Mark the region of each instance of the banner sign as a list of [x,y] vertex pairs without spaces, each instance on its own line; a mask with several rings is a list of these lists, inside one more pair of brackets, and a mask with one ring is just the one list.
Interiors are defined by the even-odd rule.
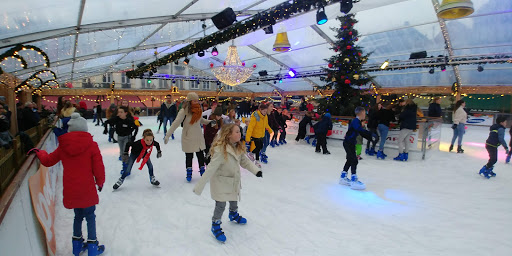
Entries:
[[494,115],[484,114],[471,114],[473,115],[468,115],[467,124],[472,125],[491,126],[493,125],[494,119]]

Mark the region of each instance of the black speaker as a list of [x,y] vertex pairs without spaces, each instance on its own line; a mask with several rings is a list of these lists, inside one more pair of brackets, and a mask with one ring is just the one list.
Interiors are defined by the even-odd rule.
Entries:
[[212,21],[216,27],[220,30],[224,29],[232,24],[236,21],[236,15],[233,10],[233,9],[228,7],[221,12],[212,17]]
[[410,59],[420,59],[425,58],[427,57],[427,53],[426,51],[422,51],[420,52],[414,52],[410,54]]

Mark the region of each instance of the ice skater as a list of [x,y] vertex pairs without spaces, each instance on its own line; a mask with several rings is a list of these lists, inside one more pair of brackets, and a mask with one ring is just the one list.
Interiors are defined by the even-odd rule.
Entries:
[[[123,162],[127,164],[125,171],[113,187],[114,190],[118,189],[123,183],[126,177],[130,175],[133,166],[135,162],[141,162],[139,169],[141,171],[145,164],[148,168],[148,170],[150,183],[155,186],[159,186],[160,182],[155,178],[153,170],[153,166],[150,157],[154,146],[157,150],[157,158],[160,158],[162,155],[159,143],[154,140],[154,135],[151,129],[147,129],[143,131],[142,139],[134,142],[130,142],[126,144],[122,158]],[[131,147],[131,151],[129,155],[129,153]]]
[[486,149],[489,155],[489,160],[487,164],[483,166],[479,173],[481,175],[488,179],[491,177],[495,177],[496,173],[493,172],[494,164],[497,162],[498,148],[501,144],[505,148],[507,156],[510,153],[504,138],[505,132],[505,127],[507,122],[505,116],[500,116],[496,118],[496,123],[490,127],[490,132],[487,140],[486,141]]
[[[93,139],[92,135],[88,133],[87,122],[79,113],[73,113],[68,123],[68,133],[64,134],[59,137],[59,145],[55,151],[49,154],[46,151],[35,148],[28,153],[35,153],[43,166],[53,166],[62,160],[63,170],[63,203],[65,208],[69,209],[73,209],[75,214],[73,226],[72,247],[73,255],[77,256],[83,251],[88,250],[88,256],[101,255],[105,249],[105,245],[99,245],[96,234],[95,207],[99,202],[99,198],[96,189],[101,192],[105,179],[105,172],[102,157],[98,145]],[[87,222],[87,242],[85,242],[82,236],[82,224],[84,217]]]
[[[115,127],[115,132],[118,136],[117,142],[119,146],[119,160],[122,160],[122,156],[126,146],[126,144],[136,137],[138,131],[138,127],[137,127],[133,118],[129,112],[129,108],[125,106],[121,106],[118,110],[117,115],[108,120],[104,122],[104,134],[108,134],[107,125]],[[122,164],[121,176],[126,169],[127,164],[124,161]]]
[[210,153],[212,159],[205,173],[200,179],[193,190],[195,194],[200,195],[208,181],[210,181],[210,190],[212,199],[215,200],[215,207],[212,219],[212,224],[211,231],[218,241],[225,242],[227,239],[220,226],[222,224],[221,219],[226,206],[226,201],[229,201],[229,220],[234,221],[238,224],[247,224],[247,219],[238,214],[238,200],[240,199],[241,179],[240,167],[246,169],[256,175],[256,177],[262,177],[262,171],[246,156],[244,144],[241,140],[240,128],[234,124],[227,124],[221,130],[219,135],[212,144],[212,148]]
[[[262,150],[265,137],[266,130],[269,134],[273,132],[268,123],[268,118],[267,113],[269,106],[264,103],[261,103],[258,108],[259,110],[253,112],[250,119],[245,138],[248,150],[249,151],[248,156],[250,160],[255,162],[256,166],[261,168],[260,159],[260,151]],[[254,143],[254,149],[250,151],[251,143]]]
[[[356,190],[362,190],[366,188],[365,184],[358,179],[357,174],[357,168],[358,160],[356,154],[356,139],[359,134],[368,140],[373,140],[373,138],[376,138],[376,134],[373,134],[362,127],[361,120],[364,120],[366,115],[364,107],[356,107],[355,111],[356,117],[350,122],[349,127],[344,139],[343,146],[346,152],[346,158],[347,160],[344,166],[343,170],[341,174],[341,178],[339,183],[342,185],[347,185]],[[351,170],[351,179],[348,178],[348,173],[349,167]]]
[[329,113],[325,113],[321,121],[317,122],[314,126],[315,136],[317,140],[315,153],[321,153],[321,147],[324,155],[329,155],[330,153],[327,149],[327,143],[326,139],[328,131],[332,130],[333,124],[332,126],[331,114]]
[[297,136],[295,139],[295,141],[299,142],[299,140],[304,139],[305,139],[306,135],[306,128],[308,123],[311,126],[309,127],[313,127],[312,122],[312,117],[311,119],[312,113],[308,111],[307,111],[302,119],[299,123],[298,135]]

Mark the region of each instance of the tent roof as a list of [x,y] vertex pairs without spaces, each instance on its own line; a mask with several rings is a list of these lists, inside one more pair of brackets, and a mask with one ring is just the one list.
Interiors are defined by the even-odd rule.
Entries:
[[[283,2],[283,0],[228,0],[218,1],[196,0],[148,0],[144,1],[124,0],[41,1],[33,0],[9,1],[3,3],[0,31],[0,54],[20,43],[32,44],[47,52],[52,64],[51,69],[57,73],[60,83],[106,73],[129,69],[142,62],[148,63],[154,60],[155,47],[159,58],[203,37],[202,19],[205,19],[207,35],[217,31],[210,18],[227,7],[233,7],[240,20]],[[429,56],[448,55],[440,22],[437,17],[431,0],[361,0],[352,10],[359,22],[355,27],[361,35],[357,45],[363,46],[365,52],[373,52],[368,63],[381,63],[386,60],[408,60],[410,53],[425,50]],[[256,64],[255,77],[260,70],[267,70],[270,75],[284,74],[290,66],[299,72],[318,70],[326,65],[325,59],[334,54],[329,48],[336,33],[329,28],[340,26],[335,17],[341,15],[338,3],[325,7],[329,20],[325,25],[317,26],[314,11],[281,22],[274,26],[274,35],[268,35],[260,30],[236,39],[235,44],[242,60],[251,65]],[[483,54],[510,54],[512,50],[512,34],[507,32],[512,24],[512,1],[473,0],[476,13],[464,18],[446,22],[446,27],[455,57]],[[428,69],[412,69],[371,73],[377,83],[383,87],[428,86],[450,86],[455,80],[454,70],[449,68],[444,72],[428,73]],[[459,66],[462,85],[511,85],[512,66],[508,64],[484,65],[485,72],[477,72],[477,65]],[[230,43],[217,46],[220,56],[213,57],[208,53],[203,59],[196,56],[191,59],[190,65],[212,76],[209,66],[209,62],[219,65],[225,57]],[[2,62],[2,68],[7,71],[14,72],[23,79],[29,76],[31,71],[42,69],[40,58],[32,53],[24,53],[29,60],[31,69],[23,70],[8,61]],[[324,85],[318,78],[288,80],[275,86],[286,91],[311,89],[315,85]],[[275,35],[281,29],[287,31],[293,51],[284,53],[272,52]],[[248,84],[239,85],[254,92],[274,90],[273,84]]]

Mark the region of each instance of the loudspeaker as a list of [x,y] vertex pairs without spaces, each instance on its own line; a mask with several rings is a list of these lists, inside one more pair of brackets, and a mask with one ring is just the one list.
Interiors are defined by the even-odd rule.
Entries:
[[268,26],[262,29],[265,31],[265,34],[273,34],[273,28],[270,24],[270,26]]
[[268,74],[266,70],[263,70],[258,72],[260,76],[267,76]]
[[420,52],[414,52],[410,54],[410,59],[420,59],[425,58],[427,57],[427,53],[426,51],[422,51]]
[[212,17],[212,21],[216,27],[220,30],[224,29],[232,24],[236,21],[236,15],[233,10],[233,9],[228,7],[221,12]]

